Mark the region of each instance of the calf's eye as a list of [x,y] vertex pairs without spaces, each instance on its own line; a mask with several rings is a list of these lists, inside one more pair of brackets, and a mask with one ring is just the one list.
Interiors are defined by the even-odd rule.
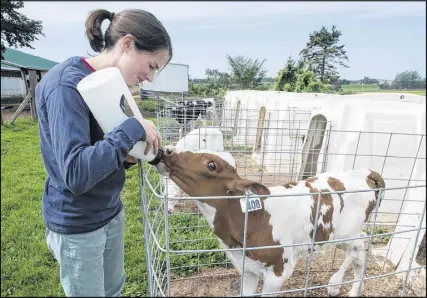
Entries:
[[216,168],[216,166],[214,162],[212,161],[211,160],[208,164],[208,168],[211,170],[215,170]]

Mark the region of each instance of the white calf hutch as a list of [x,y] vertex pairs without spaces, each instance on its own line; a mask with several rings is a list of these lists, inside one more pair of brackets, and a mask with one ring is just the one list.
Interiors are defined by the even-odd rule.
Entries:
[[[363,279],[365,296],[422,296],[425,290],[425,249],[419,251],[420,244],[425,236],[426,126],[425,96],[390,94],[340,95],[295,93],[264,91],[235,91],[227,93],[223,100],[216,99],[216,120],[196,121],[192,127],[214,126],[223,133],[224,150],[230,152],[236,160],[238,174],[243,178],[260,182],[267,186],[279,185],[308,178],[324,172],[336,172],[364,168],[374,170],[382,175],[386,185],[379,208],[373,211],[364,228],[365,249],[367,256]],[[168,212],[168,202],[172,198],[166,192],[167,187],[153,167],[141,167],[142,201],[147,268],[148,296],[241,296],[241,278],[220,247],[217,239],[191,197],[174,197],[176,204],[172,212]],[[309,257],[298,262],[292,275],[283,285],[279,296],[326,296],[329,279],[339,268],[346,255],[338,249],[332,248],[322,253],[311,253]],[[162,117],[169,114],[159,109],[158,123],[166,143],[175,144],[178,140],[174,119]],[[341,296],[347,294],[354,281],[353,269],[348,269],[342,283]],[[209,138],[202,134],[199,142],[211,148],[206,142]],[[165,108],[165,104],[159,102],[159,107]]]

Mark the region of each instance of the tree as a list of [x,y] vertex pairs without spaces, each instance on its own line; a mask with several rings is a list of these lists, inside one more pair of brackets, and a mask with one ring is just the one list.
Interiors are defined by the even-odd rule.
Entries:
[[379,81],[376,79],[372,79],[368,77],[365,76],[361,81],[363,84],[371,85],[374,84],[379,84]]
[[37,35],[45,36],[42,32],[42,22],[29,19],[24,15],[16,11],[18,9],[23,7],[24,5],[23,1],[6,1],[2,0],[1,3],[1,60],[4,60],[3,54],[6,49],[4,42],[8,42],[9,46],[20,47],[27,47],[34,49],[31,45],[34,40],[38,40]]
[[295,63],[295,59],[294,61],[291,57],[289,57],[286,64],[284,68],[280,70],[277,76],[275,77],[275,81],[273,89],[279,91],[293,91],[295,88],[296,79],[298,68]]
[[391,84],[390,84],[386,81],[382,82],[384,83],[379,84],[380,89],[382,89],[386,90],[391,89]]
[[[393,88],[396,89],[418,89],[423,87],[423,80],[417,71],[405,71],[397,74],[392,84]],[[424,87],[425,85],[425,80],[424,82]]]
[[231,84],[231,77],[228,73],[224,72],[220,72],[216,69],[206,69],[205,73],[206,75],[206,80],[210,88],[216,89],[220,88],[221,89],[228,89]]
[[236,83],[240,89],[259,89],[262,84],[262,80],[266,75],[266,71],[263,67],[264,62],[265,64],[265,59],[261,62],[258,61],[258,59],[254,60],[241,56],[233,57],[226,55],[231,71],[231,77],[234,83]]
[[275,78],[274,90],[278,91],[299,92],[327,92],[331,90],[331,86],[323,83],[316,79],[315,74],[310,64],[306,61],[302,59],[297,62],[290,57],[289,57],[286,64],[284,68],[280,70]]
[[332,26],[331,32],[323,26],[320,31],[315,31],[309,35],[309,41],[304,49],[300,53],[303,57],[306,60],[313,65],[315,73],[322,83],[326,82],[337,81],[339,77],[336,68],[336,64],[348,68],[348,66],[344,63],[349,61],[344,48],[344,45],[337,45],[342,34],[341,32],[337,30],[335,26]]

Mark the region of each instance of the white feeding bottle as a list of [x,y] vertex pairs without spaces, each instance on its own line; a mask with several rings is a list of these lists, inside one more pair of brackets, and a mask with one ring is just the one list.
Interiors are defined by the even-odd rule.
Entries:
[[[81,80],[77,85],[77,89],[91,111],[104,133],[108,133],[125,121],[128,117],[122,110],[120,106],[120,101],[123,94],[134,115],[137,119],[142,120],[143,118],[125,81],[119,69],[115,67],[109,67],[98,70],[90,74]],[[134,145],[128,154],[138,159],[150,162],[158,162],[161,158],[163,152],[160,148],[157,157],[153,152],[153,147],[145,156],[144,153],[147,143],[143,141],[139,141]]]

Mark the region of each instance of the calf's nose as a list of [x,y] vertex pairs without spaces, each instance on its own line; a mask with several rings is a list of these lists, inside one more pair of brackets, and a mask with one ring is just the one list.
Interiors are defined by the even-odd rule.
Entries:
[[168,156],[171,156],[173,153],[173,149],[169,148],[165,148],[165,153],[164,154]]
[[175,152],[175,147],[173,146],[168,145],[170,146],[165,146],[164,151],[164,157],[171,157]]

